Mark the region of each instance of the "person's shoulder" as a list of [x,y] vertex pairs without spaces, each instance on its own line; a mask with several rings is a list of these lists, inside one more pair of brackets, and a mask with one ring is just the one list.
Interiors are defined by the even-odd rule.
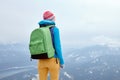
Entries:
[[59,28],[56,26],[54,26],[54,31],[59,31]]
[[56,26],[54,26],[54,29],[58,29],[58,27]]

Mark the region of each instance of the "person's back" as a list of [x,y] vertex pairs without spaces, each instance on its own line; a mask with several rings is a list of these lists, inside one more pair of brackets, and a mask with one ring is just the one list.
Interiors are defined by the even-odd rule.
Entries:
[[62,56],[61,45],[60,40],[59,29],[55,26],[55,22],[53,21],[55,21],[55,17],[54,14],[49,11],[46,11],[43,15],[43,19],[45,20],[40,21],[39,24],[40,27],[44,27],[49,25],[54,26],[54,27],[50,29],[52,38],[52,42],[55,50],[55,54],[53,58],[47,59],[39,59],[38,62],[38,67],[39,79],[42,80],[47,80],[48,74],[49,71],[50,75],[50,80],[59,80],[59,73],[60,67],[63,68],[64,61]]

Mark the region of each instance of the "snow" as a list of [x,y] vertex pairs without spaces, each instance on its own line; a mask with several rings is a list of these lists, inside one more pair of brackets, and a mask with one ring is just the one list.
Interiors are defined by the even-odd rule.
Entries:
[[37,74],[36,73],[35,77],[34,77],[30,80],[39,80],[39,75]]
[[90,74],[94,73],[92,72],[94,71],[89,71]]
[[100,60],[97,58],[90,63],[96,63]]
[[116,73],[119,73],[119,70],[116,70]]
[[64,75],[70,79],[72,79],[72,77],[66,72],[64,72]]

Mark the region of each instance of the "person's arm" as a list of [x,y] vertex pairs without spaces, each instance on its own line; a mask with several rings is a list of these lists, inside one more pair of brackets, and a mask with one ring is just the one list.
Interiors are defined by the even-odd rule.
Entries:
[[54,44],[56,52],[60,62],[60,65],[63,65],[64,63],[64,61],[62,55],[61,44],[60,39],[59,30],[56,26],[53,31],[54,31]]

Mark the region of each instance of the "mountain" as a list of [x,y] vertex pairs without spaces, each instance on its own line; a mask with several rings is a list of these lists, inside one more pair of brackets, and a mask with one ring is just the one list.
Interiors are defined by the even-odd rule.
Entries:
[[[64,69],[61,69],[60,74],[60,80],[120,80],[119,75],[120,77],[120,62],[119,64],[120,58],[120,47],[116,47],[105,45],[92,45],[84,47],[80,47],[74,48],[76,47],[68,48],[66,47],[68,46],[63,46],[67,48],[63,49],[63,54],[65,61],[65,65]],[[38,77],[37,70],[37,64],[36,60],[34,60],[30,61],[30,54],[28,48],[29,47],[25,45],[27,44],[0,44],[0,80],[37,80],[37,75]]]
[[119,64],[120,58],[120,48],[118,47],[112,47],[105,45],[93,45],[95,46],[91,46],[83,48],[74,49],[74,48],[69,51],[65,54],[66,56],[66,63],[67,63],[65,68],[67,72],[73,76],[72,78],[75,80],[81,80],[79,79],[84,80],[120,80],[119,75],[120,77],[120,62]]
[[15,79],[19,80],[23,79],[21,80],[26,80],[31,78],[34,77],[34,73],[35,75],[37,71],[36,68],[37,70],[36,65],[36,61],[32,60],[34,61],[30,61],[30,54],[27,46],[25,45],[27,44],[22,44],[16,43],[18,44],[0,44],[0,66],[1,64],[0,69],[0,80],[17,80]]
[[25,66],[29,64],[33,64],[34,60],[33,62],[30,61],[31,57],[30,59],[30,54],[28,49],[30,49],[25,45],[27,44],[23,44],[17,43],[15,44],[0,44],[0,64],[2,64],[2,66],[0,66],[1,69],[4,68],[10,67],[21,66],[19,65],[23,66],[24,65]]

